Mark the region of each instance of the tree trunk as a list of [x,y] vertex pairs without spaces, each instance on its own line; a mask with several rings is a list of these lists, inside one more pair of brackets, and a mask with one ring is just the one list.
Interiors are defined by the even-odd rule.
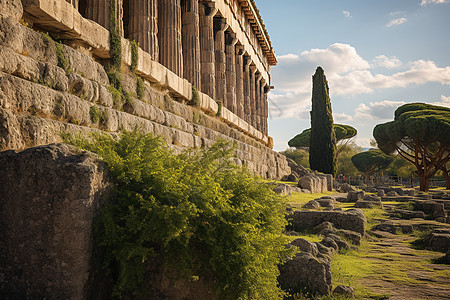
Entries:
[[444,175],[446,182],[446,189],[450,189],[450,176],[449,172],[450,174],[449,169],[448,171],[445,167],[443,170],[442,168],[442,171]]
[[419,174],[420,189],[420,191],[428,192],[429,188],[429,183],[430,177],[428,177],[423,174]]

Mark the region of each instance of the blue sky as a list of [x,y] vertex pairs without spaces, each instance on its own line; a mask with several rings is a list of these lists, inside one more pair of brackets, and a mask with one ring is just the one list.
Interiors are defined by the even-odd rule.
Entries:
[[312,1],[296,0],[255,0],[259,9],[269,34],[278,59],[278,65],[272,68],[272,83],[275,87],[269,95],[270,106],[269,133],[274,139],[275,150],[285,150],[289,139],[310,126],[309,114],[311,102],[311,79],[317,66],[323,66],[329,83],[331,99],[335,122],[352,125],[358,130],[357,143],[368,148],[373,128],[377,124],[392,120],[394,110],[403,103],[424,102],[450,106],[450,0],[316,0]]

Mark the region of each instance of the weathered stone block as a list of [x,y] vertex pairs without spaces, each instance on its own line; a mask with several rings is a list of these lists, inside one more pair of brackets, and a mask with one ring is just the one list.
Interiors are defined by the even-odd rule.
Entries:
[[365,230],[365,223],[366,221],[363,212],[359,209],[351,209],[346,211],[295,211],[292,215],[292,224],[295,230],[299,230],[312,229],[318,225],[326,221],[330,222],[337,228],[355,231],[364,236]]
[[331,269],[329,261],[322,259],[318,259],[311,254],[306,252],[301,252],[296,254],[293,258],[280,267],[280,274],[278,278],[281,288],[294,294],[297,293],[308,292],[313,295],[325,295],[331,292]]
[[19,0],[0,0],[0,16],[7,17],[11,18],[13,21],[17,21],[22,17],[23,11],[22,2]]
[[0,295],[20,299],[42,298],[56,299],[84,299],[89,297],[89,280],[92,280],[92,251],[93,245],[91,229],[93,219],[108,188],[108,178],[103,164],[93,155],[62,143],[28,149],[19,153],[8,151],[0,153],[0,173],[10,175],[3,178],[0,187],[0,206],[1,241],[0,272],[4,275]]

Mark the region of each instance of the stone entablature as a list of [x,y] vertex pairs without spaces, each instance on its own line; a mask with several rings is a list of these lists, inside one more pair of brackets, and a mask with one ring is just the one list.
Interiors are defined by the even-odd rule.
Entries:
[[[200,90],[201,110],[217,113],[220,106],[215,102],[222,102],[221,112],[218,113],[224,121],[266,144],[270,144],[267,127],[267,94],[270,89],[270,65],[277,63],[269,41],[260,23],[259,17],[249,0],[217,0],[213,1],[185,0],[152,1],[146,0],[116,0],[117,11],[122,21],[119,27],[124,36],[122,43],[125,64],[131,65],[131,54],[129,42],[124,38],[135,39],[140,45],[137,73],[152,82],[157,83],[169,89],[174,95],[182,100],[191,100],[192,85]],[[24,2],[25,19],[46,30],[73,41],[72,45],[87,49],[97,58],[109,58],[109,18],[105,15],[109,10],[109,1],[83,0],[70,3],[63,0],[29,0]],[[81,16],[92,17],[95,22]],[[91,12],[95,8],[95,13]]]

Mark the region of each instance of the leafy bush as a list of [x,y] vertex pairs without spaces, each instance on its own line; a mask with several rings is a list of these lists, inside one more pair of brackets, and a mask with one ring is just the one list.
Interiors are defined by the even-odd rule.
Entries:
[[66,141],[98,154],[104,159],[114,179],[116,199],[114,203],[107,204],[100,212],[95,222],[94,231],[97,243],[103,248],[106,254],[105,264],[110,270],[119,265],[114,292],[117,296],[146,294],[142,289],[145,276],[146,264],[151,258],[156,258],[186,278],[215,278],[217,293],[226,299],[278,299],[284,295],[277,285],[278,267],[292,252],[283,246],[288,242],[282,232],[286,224],[284,216],[284,203],[271,191],[270,186],[258,181],[245,169],[231,165],[230,158],[233,149],[228,142],[219,141],[208,150],[184,153],[176,155],[163,146],[160,139],[134,131],[123,133],[118,141],[107,135],[98,135],[91,141],[79,138],[66,137]]
[[301,165],[306,168],[309,168],[309,153],[307,150],[299,149],[286,149],[285,151],[279,152],[282,154],[296,162],[297,164]]

